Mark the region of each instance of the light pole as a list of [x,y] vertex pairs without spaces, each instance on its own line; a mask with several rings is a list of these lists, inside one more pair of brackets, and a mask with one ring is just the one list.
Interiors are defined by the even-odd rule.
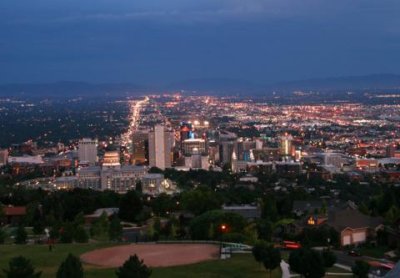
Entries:
[[222,238],[223,232],[224,234],[227,230],[227,225],[225,224],[221,224],[220,229],[220,259],[222,256],[222,251],[223,247]]

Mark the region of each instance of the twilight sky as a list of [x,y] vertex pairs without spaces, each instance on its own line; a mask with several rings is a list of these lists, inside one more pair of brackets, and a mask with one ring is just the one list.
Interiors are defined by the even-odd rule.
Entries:
[[193,78],[239,78],[261,83],[321,77],[383,73],[400,73],[400,0],[395,0],[0,0],[0,83],[25,82],[49,82],[62,80],[100,82],[127,82],[158,85]]

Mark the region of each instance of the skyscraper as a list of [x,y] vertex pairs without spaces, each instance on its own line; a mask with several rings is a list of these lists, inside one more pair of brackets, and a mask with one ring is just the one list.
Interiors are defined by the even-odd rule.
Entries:
[[149,165],[152,167],[157,167],[163,169],[170,168],[172,164],[171,161],[172,161],[171,150],[173,146],[174,138],[174,134],[162,125],[156,125],[153,130],[149,133]]
[[140,165],[145,163],[148,159],[148,139],[149,135],[148,131],[146,131],[138,130],[133,133],[132,138],[132,155],[134,164]]
[[293,151],[292,148],[293,144],[292,146],[293,137],[289,134],[285,133],[285,135],[281,137],[280,138],[280,152],[281,156],[285,157],[289,157],[292,156]]
[[97,139],[91,140],[93,139],[88,138],[84,138],[80,140],[79,139],[78,148],[78,157],[81,163],[82,162],[86,162],[92,165],[94,165],[98,160],[97,153],[97,149],[98,143]]

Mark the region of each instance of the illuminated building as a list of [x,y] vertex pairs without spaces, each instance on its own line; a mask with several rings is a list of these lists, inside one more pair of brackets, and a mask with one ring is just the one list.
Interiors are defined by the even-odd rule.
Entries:
[[162,193],[168,194],[170,195],[176,193],[178,190],[176,184],[171,181],[172,180],[166,179],[165,179],[163,174],[153,173],[152,174],[148,174],[142,177],[142,187],[143,193],[148,194],[154,196],[158,195]]
[[147,173],[147,168],[143,166],[121,165],[119,161],[120,157],[118,151],[110,151],[105,153],[103,160],[102,166],[90,166],[79,169],[76,175],[77,179],[77,186],[81,188],[100,190],[111,190],[116,192],[123,193],[136,187],[136,183]]
[[198,169],[209,170],[210,165],[209,160],[209,158],[207,154],[203,154],[194,152],[193,154],[185,156],[185,167],[191,169]]
[[192,125],[191,123],[182,122],[180,126],[180,140],[181,144],[186,140],[192,138],[194,138],[193,130]]
[[152,167],[157,167],[164,170],[171,167],[172,157],[172,150],[174,138],[174,134],[163,126],[161,125],[156,125],[153,131],[149,132],[149,165]]
[[97,139],[93,140],[89,138],[84,138],[78,141],[78,157],[80,161],[80,162],[87,163],[91,165],[94,165],[98,160],[97,153],[97,149],[98,143]]
[[356,162],[356,167],[363,170],[377,170],[379,165],[378,164],[378,160],[376,159],[357,159]]
[[119,151],[106,151],[104,155],[102,164],[103,168],[120,168],[121,164],[120,163],[120,156],[118,152]]
[[231,163],[232,156],[233,152],[237,149],[237,138],[236,134],[230,132],[222,131],[221,131],[219,135],[219,154],[220,162],[223,166],[223,164]]
[[292,151],[293,146],[292,145],[293,137],[290,135],[288,135],[287,132],[284,136],[280,137],[280,152],[281,156],[286,157],[291,157],[292,155],[293,149]]
[[199,153],[201,154],[206,152],[206,144],[204,139],[187,139],[182,142],[183,155],[190,155],[195,153]]
[[148,159],[148,131],[135,131],[132,135],[132,151],[133,163],[137,165],[140,165],[145,164]]
[[0,150],[0,166],[3,166],[7,164],[8,158],[9,153],[7,149],[4,149]]

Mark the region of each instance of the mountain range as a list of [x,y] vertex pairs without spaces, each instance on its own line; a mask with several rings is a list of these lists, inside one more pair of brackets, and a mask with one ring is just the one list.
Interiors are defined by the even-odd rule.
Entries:
[[232,94],[245,95],[252,94],[256,95],[274,92],[313,91],[327,92],[344,91],[390,90],[395,91],[400,91],[400,75],[390,74],[373,74],[375,75],[351,76],[321,78],[293,81],[282,82],[270,84],[262,84],[240,79],[214,78],[204,78],[185,80],[173,83],[165,86],[155,87],[130,83],[108,83],[98,84],[82,82],[71,82],[67,81],[51,83],[21,84],[6,84],[0,85],[0,96],[28,96],[63,97],[86,96],[110,96],[137,95],[148,92],[161,91],[181,91],[191,93],[205,93],[227,95]]

